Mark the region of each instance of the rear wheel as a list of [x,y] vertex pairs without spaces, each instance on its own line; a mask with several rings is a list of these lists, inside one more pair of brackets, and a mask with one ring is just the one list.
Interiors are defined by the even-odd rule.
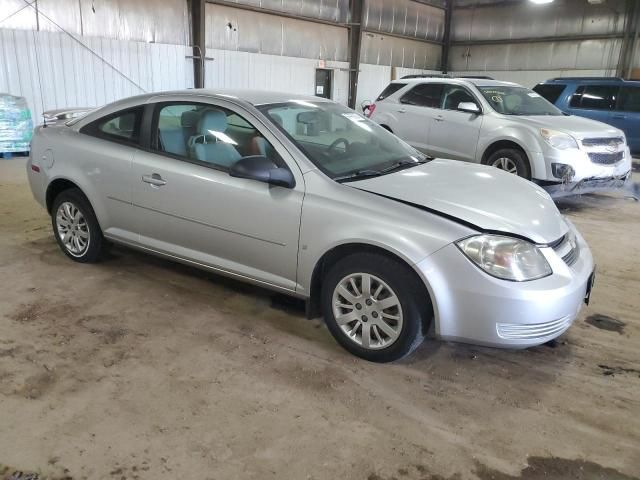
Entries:
[[106,250],[107,245],[90,203],[79,189],[74,188],[63,191],[55,198],[52,208],[52,224],[56,241],[64,253],[72,260],[83,263],[97,262]]
[[348,256],[336,263],[329,271],[323,282],[322,298],[324,315],[328,328],[336,340],[346,349],[353,354],[370,361],[387,362],[399,359],[409,354],[422,343],[425,331],[431,319],[430,302],[420,281],[410,268],[386,256],[373,253],[361,253]]
[[527,158],[523,151],[513,148],[504,148],[497,151],[490,155],[486,163],[489,165],[530,180],[531,178],[530,166]]

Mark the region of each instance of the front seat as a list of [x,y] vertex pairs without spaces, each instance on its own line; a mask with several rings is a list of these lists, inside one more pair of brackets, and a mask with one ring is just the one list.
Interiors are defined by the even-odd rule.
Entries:
[[241,156],[234,146],[235,142],[224,133],[227,127],[227,119],[226,115],[223,111],[215,109],[206,109],[201,115],[198,125],[198,134],[192,137],[189,142],[192,154],[196,160],[213,164],[223,167],[228,168],[241,158]]
[[[272,158],[273,148],[266,139],[262,136],[258,134],[251,139],[250,147],[249,150],[252,155],[260,155],[265,156],[268,158]],[[283,126],[283,121],[281,116],[277,114],[270,114],[270,116],[277,125]]]

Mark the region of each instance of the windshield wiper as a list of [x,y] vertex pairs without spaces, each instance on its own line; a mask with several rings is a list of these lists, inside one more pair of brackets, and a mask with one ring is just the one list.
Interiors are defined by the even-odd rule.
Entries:
[[391,173],[392,172],[401,170],[426,163],[427,163],[427,160],[423,160],[415,161],[403,160],[405,161],[400,161],[396,162],[390,166],[380,171],[381,174]]
[[378,176],[382,174],[380,170],[366,169],[358,170],[345,175],[332,178],[337,182],[341,182],[350,180],[354,180],[362,178],[373,177]]
[[335,177],[334,180],[338,182],[353,181],[359,179],[380,176],[397,171],[426,163],[428,160],[411,161],[407,160],[403,160],[395,162],[390,166],[380,170],[368,169],[359,170],[342,176]]

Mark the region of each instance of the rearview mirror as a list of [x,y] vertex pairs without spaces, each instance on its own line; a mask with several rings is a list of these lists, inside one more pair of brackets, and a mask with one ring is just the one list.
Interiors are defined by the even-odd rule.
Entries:
[[462,102],[458,104],[457,110],[460,111],[474,114],[478,114],[480,113],[480,109],[476,103],[472,102]]
[[266,157],[261,155],[243,157],[233,164],[230,169],[229,174],[233,177],[249,179],[287,188],[293,188],[295,185],[295,180],[291,171],[287,168],[279,167],[273,162]]

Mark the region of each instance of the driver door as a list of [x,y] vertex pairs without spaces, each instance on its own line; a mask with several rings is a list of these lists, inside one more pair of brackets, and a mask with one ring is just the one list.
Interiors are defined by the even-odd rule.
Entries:
[[[234,275],[290,290],[295,290],[300,216],[304,190],[302,175],[294,160],[278,143],[276,138],[252,114],[226,102],[196,103],[192,97],[159,102],[147,109],[145,121],[148,126],[148,148],[136,152],[133,163],[133,207],[142,246],[158,252],[217,269]],[[231,177],[227,171],[236,160],[249,155],[263,155],[291,170],[296,181],[295,187],[291,189],[251,180]]]
[[466,102],[475,103],[481,109],[480,104],[464,86],[451,84],[444,86],[439,114],[434,119],[429,135],[431,151],[436,155],[441,157],[467,161],[475,161],[477,146],[483,119],[482,114],[478,114],[460,111],[457,108],[460,103]]

